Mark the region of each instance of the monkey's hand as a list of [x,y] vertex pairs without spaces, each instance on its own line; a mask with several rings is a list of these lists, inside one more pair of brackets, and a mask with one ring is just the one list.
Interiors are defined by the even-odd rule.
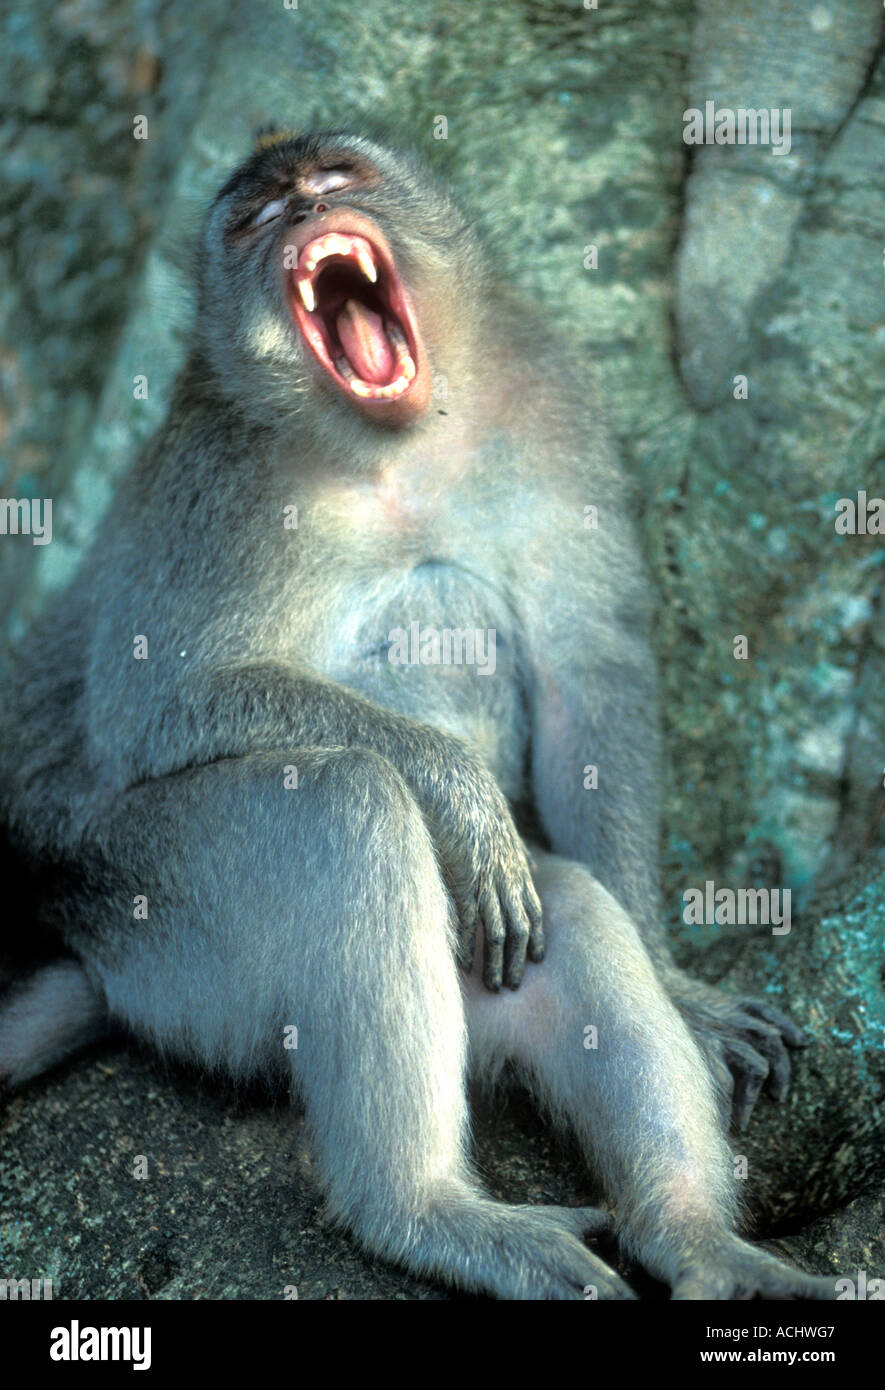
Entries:
[[702,1247],[690,1265],[684,1267],[673,1281],[671,1297],[675,1300],[723,1300],[760,1298],[780,1300],[808,1299],[833,1301],[837,1297],[834,1278],[809,1275],[784,1263],[772,1254],[753,1246],[734,1235],[723,1233],[722,1237]]
[[732,997],[712,986],[680,974],[667,981],[668,992],[692,1030],[723,1090],[731,1096],[733,1124],[739,1129],[745,1129],[763,1086],[776,1101],[782,1101],[788,1093],[791,1069],[788,1049],[807,1046],[808,1040],[800,1028],[769,1001],[752,997]]
[[527,958],[538,963],[544,954],[542,908],[532,880],[529,856],[514,822],[506,800],[493,776],[479,759],[469,754],[458,757],[455,767],[450,764],[430,800],[428,816],[432,836],[441,859],[445,880],[454,902],[458,921],[458,959],[468,973],[473,965],[478,929],[483,933],[483,982],[489,990],[498,991],[503,984],[514,991],[521,983]]

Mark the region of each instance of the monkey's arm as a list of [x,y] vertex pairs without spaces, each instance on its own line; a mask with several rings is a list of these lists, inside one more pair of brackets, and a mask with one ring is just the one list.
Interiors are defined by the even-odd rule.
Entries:
[[261,751],[285,750],[296,767],[298,747],[370,748],[394,765],[417,801],[436,845],[457,913],[459,958],[465,969],[471,969],[478,926],[483,930],[485,984],[490,989],[519,986],[527,957],[539,961],[543,957],[542,909],[533,884],[526,852],[502,792],[480,758],[460,740],[409,717],[394,713],[330,680],[295,671],[283,663],[263,662],[205,671],[176,686],[174,693],[153,706],[159,710],[140,740],[135,780],[166,775],[182,768]]

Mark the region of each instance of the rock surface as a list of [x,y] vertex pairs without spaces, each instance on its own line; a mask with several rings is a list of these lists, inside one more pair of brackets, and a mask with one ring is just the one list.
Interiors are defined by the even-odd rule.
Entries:
[[[422,148],[489,234],[499,269],[546,303],[603,383],[613,424],[641,481],[646,535],[657,586],[669,764],[665,849],[667,909],[681,959],[703,976],[786,999],[812,1038],[783,1107],[764,1101],[733,1149],[748,1156],[747,1204],[757,1231],[812,1269],[885,1276],[881,1213],[882,1156],[885,698],[881,537],[836,535],[833,503],[860,490],[885,496],[885,443],[882,227],[885,222],[885,86],[880,11],[865,0],[730,4],[728,0],[651,0],[640,8],[614,0],[595,11],[553,0],[487,8],[479,25],[467,0],[303,6],[104,0],[33,1],[5,20],[0,123],[0,437],[3,495],[56,499],[52,546],[4,537],[0,549],[7,638],[17,638],[48,592],[70,574],[133,450],[161,418],[191,309],[187,254],[201,206],[262,122],[378,128]],[[294,1283],[301,1298],[439,1298],[443,1293],[369,1261],[324,1223],[296,1122],[261,1093],[240,1094],[122,1048],[93,1052],[10,1101],[0,1119],[0,1277],[52,1276],[59,1298],[278,1298]],[[579,1200],[587,1183],[519,1095],[480,1107],[477,1152],[489,1189],[517,1200]],[[680,927],[681,892],[706,881],[791,888],[795,916],[789,936]],[[721,106],[791,106],[792,150],[780,157],[761,147],[685,146],[682,113],[711,99]],[[149,399],[133,400],[132,377],[146,374]],[[148,140],[132,139],[135,116],[148,115]],[[748,637],[748,659],[734,659],[735,636]],[[448,139],[432,139],[437,116],[448,118]],[[586,246],[598,247],[598,269],[584,269]]]

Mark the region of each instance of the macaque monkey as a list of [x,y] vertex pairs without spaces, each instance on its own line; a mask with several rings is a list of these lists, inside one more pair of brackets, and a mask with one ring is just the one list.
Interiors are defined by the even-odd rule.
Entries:
[[621,1248],[682,1298],[833,1297],[831,1282],[792,1269],[737,1236],[735,1184],[720,1108],[725,1094],[744,1123],[764,1083],[781,1098],[801,1031],[766,1002],[729,999],[677,971],[664,944],[658,895],[658,737],[648,584],[631,522],[631,492],[582,361],[554,335],[555,317],[513,298],[464,215],[418,164],[358,135],[267,137],[214,198],[200,243],[196,328],[166,421],[129,473],[78,577],[29,635],[5,691],[1,815],[16,854],[40,874],[42,920],[59,934],[59,958],[16,982],[0,1010],[0,1076],[18,1085],[115,1023],[202,1066],[285,1077],[303,1099],[328,1206],[368,1250],[422,1274],[507,1299],[632,1298],[631,1289],[583,1240],[610,1224],[604,1210],[504,1204],[483,1193],[468,1154],[467,1074],[492,1078],[510,1061],[553,1117],[575,1135],[613,1205]]

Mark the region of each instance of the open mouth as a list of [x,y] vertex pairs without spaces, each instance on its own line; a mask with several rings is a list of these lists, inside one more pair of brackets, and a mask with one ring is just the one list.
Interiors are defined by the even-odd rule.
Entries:
[[387,248],[368,236],[349,231],[329,230],[312,237],[301,248],[292,278],[294,315],[303,337],[317,360],[337,386],[357,404],[368,406],[399,401],[413,393],[423,363],[420,342],[411,306]]

